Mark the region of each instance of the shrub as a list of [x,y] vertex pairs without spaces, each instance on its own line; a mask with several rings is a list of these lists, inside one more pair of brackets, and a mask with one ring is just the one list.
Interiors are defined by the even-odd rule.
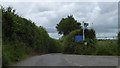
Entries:
[[96,45],[95,44],[96,50],[96,55],[117,55],[118,52],[117,47],[118,49],[117,42],[114,40],[105,40],[101,41],[98,41]]
[[47,52],[52,53],[58,53],[62,52],[62,48],[63,50],[62,45],[59,40],[57,40],[50,38],[49,41],[51,41],[47,44],[49,44],[49,50],[48,48],[49,51]]
[[120,31],[118,34],[118,44],[120,44]]
[[120,55],[120,31],[118,34],[118,55]]
[[2,61],[3,66],[8,65],[12,63],[20,60],[26,57],[27,53],[25,52],[28,50],[26,50],[24,45],[23,44],[19,42],[19,45],[16,41],[13,46],[13,43],[12,45],[9,43],[5,44],[7,45],[3,44],[3,56],[2,54],[3,58],[2,57],[3,61],[3,63]]
[[[3,56],[2,54],[3,60],[3,65],[8,65],[14,62],[18,61],[22,59],[27,55],[31,55],[29,54],[34,53],[40,54],[52,52],[61,52],[62,48],[61,50],[62,47],[59,41],[53,39],[49,37],[49,36],[46,30],[41,26],[39,26],[39,27],[34,24],[35,23],[31,21],[21,17],[19,15],[15,14],[15,13],[12,8],[9,7],[5,10],[6,9],[2,8],[2,23],[3,27],[2,32],[3,30],[2,34],[3,48]],[[8,9],[10,10],[7,10]]]
[[[79,42],[75,42],[75,38],[74,40],[75,35],[82,35],[82,30],[76,30],[74,31],[73,31],[68,35],[65,37],[64,44],[64,53],[77,54],[93,54],[93,52],[95,49],[94,45],[95,43],[95,36],[94,38],[90,38],[88,37],[84,39],[86,40]],[[84,42],[87,42],[87,45],[84,45]],[[87,35],[86,34],[86,36],[87,36]]]

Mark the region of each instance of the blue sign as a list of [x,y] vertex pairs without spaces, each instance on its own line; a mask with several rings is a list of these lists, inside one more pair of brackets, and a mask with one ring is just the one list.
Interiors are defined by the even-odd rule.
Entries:
[[79,42],[83,40],[83,36],[79,35],[78,35],[76,36],[75,37],[75,42]]

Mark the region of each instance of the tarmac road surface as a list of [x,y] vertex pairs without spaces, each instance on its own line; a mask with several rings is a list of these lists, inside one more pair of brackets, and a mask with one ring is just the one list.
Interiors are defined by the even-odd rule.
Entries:
[[52,54],[48,54],[44,55],[34,56],[25,60],[21,61],[14,65],[15,66],[118,66],[118,57],[116,56],[96,56],[82,55],[75,55],[63,54],[59,53],[56,53]]

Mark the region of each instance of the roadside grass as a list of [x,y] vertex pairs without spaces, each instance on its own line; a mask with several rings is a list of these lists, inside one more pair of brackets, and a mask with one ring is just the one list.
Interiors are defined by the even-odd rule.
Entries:
[[2,58],[4,61],[2,63],[3,66],[12,64],[13,63],[21,60],[25,58],[26,58],[27,55],[25,47],[19,43],[18,45],[17,43],[13,45],[11,44],[7,44],[5,45],[4,43],[3,47],[2,51],[3,49],[2,55],[3,53],[2,57],[4,58]]
[[96,48],[95,55],[117,55],[118,53],[118,49],[117,40],[98,40],[95,46]]

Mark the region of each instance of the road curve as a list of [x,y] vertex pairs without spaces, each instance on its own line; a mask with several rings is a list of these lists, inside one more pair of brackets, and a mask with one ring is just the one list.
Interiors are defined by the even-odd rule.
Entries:
[[116,56],[93,56],[79,55],[73,55],[61,54],[57,53],[59,54],[55,53],[57,54],[49,54],[37,56],[34,56],[23,61],[21,61],[14,65],[12,66],[118,66],[118,57]]

